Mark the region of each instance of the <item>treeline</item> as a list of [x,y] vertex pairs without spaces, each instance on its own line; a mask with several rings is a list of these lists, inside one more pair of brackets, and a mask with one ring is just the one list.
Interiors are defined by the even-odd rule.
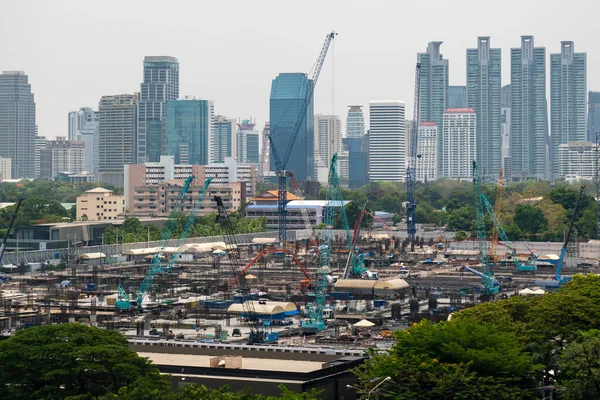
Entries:
[[371,358],[355,371],[360,381],[359,385],[366,393],[384,377],[392,377],[377,390],[378,399],[414,399],[418,400],[441,399],[533,399],[537,398],[584,399],[600,399],[600,283],[600,276],[594,275],[582,276],[578,275],[558,292],[530,298],[516,296],[506,300],[483,304],[455,313],[449,321],[437,323],[423,321],[395,334],[397,342],[389,352],[371,351]]

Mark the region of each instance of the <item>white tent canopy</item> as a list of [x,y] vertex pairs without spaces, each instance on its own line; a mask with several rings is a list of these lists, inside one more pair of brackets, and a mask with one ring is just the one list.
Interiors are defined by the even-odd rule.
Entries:
[[352,325],[355,327],[371,327],[375,325],[375,324],[365,319],[364,319]]

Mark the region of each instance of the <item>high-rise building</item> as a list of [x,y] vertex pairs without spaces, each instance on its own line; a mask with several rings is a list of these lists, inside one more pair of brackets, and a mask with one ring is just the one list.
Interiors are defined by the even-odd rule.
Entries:
[[[418,60],[420,64],[420,99],[419,122],[423,121],[428,122],[435,122],[440,130],[443,123],[443,115],[448,106],[448,99],[449,63],[440,52],[440,47],[443,42],[429,42],[427,52],[418,54]],[[438,136],[438,169],[443,165],[442,141],[442,135]],[[437,173],[442,173],[439,169]]]
[[467,49],[467,107],[475,110],[477,117],[477,133],[478,137],[477,164],[484,181],[495,182],[502,166],[501,104],[501,48],[491,48],[489,37],[479,37],[477,49]]
[[348,111],[346,122],[346,137],[362,137],[365,132],[365,124],[364,117],[361,105],[350,105]]
[[260,154],[259,175],[261,180],[264,180],[264,177],[269,170],[270,172],[270,143],[269,139],[270,133],[270,122],[266,121],[262,131],[262,135],[261,139],[262,145],[260,149]]
[[[303,105],[309,85],[314,85],[305,73],[280,73],[272,82],[270,97],[270,135],[279,156],[283,158],[289,143]],[[313,176],[315,163],[314,156],[314,104],[312,99],[306,110],[306,114],[300,123],[298,136],[296,138],[293,149],[290,155],[286,169],[292,171],[298,181],[311,180]],[[276,172],[277,168],[273,154],[273,150],[271,147],[270,160],[270,170]]]
[[330,115],[316,114],[314,120],[315,144],[315,162],[327,168],[329,168],[333,154],[337,153],[339,155],[342,151],[342,138],[341,121],[337,115]]
[[258,165],[260,161],[260,152],[259,154],[260,141],[259,132],[255,130],[256,124],[249,119],[243,121],[238,125],[237,140],[237,154],[238,162]]
[[448,86],[448,108],[467,108],[467,86]]
[[588,138],[587,140],[591,142],[596,143],[596,137],[599,132],[600,134],[600,92],[590,91],[588,95],[588,120],[587,124]]
[[544,47],[534,47],[534,36],[521,36],[521,47],[511,49],[511,127],[510,138],[511,180],[516,181],[529,178],[538,179],[546,179],[548,123],[546,93],[546,51]]
[[158,161],[161,154],[164,154],[166,146],[166,124],[167,104],[168,100],[177,100],[179,96],[179,63],[177,58],[166,56],[145,56],[144,61],[144,74],[139,101],[137,135],[137,158],[139,162],[152,161]]
[[97,133],[98,129],[98,118],[97,113],[91,108],[87,107],[83,107],[78,110],[69,112],[68,117],[68,135],[67,139],[71,141],[80,140],[80,135],[84,132],[90,134]]
[[506,178],[510,178],[508,161],[510,156],[510,134],[512,93],[510,84],[502,87],[501,92],[501,124],[502,146],[502,167],[504,170],[504,175]]
[[36,108],[28,77],[23,71],[4,71],[0,76],[0,157],[11,158],[12,177],[16,179],[23,178],[35,178],[35,157],[36,119]]
[[369,146],[369,181],[402,181],[405,177],[406,173],[405,152],[406,136],[405,129],[405,103],[402,101],[393,100],[391,101],[373,101],[369,103],[370,113]]
[[595,171],[597,162],[598,148],[596,143],[588,142],[570,142],[559,146],[559,177],[569,181],[574,180],[593,180],[595,176]]
[[443,135],[443,177],[451,179],[468,179],[472,178],[472,162],[476,160],[477,156],[477,120],[475,110],[468,108],[448,108],[444,114]]
[[85,155],[85,143],[82,141],[72,141],[68,140],[64,137],[57,137],[56,140],[47,141],[45,148],[41,149],[40,156],[41,161],[40,178],[49,179],[53,179],[60,172],[68,172],[74,174],[79,174],[84,171],[85,165],[84,159]]
[[11,176],[12,171],[11,164],[11,160],[10,158],[6,158],[0,157],[0,183],[4,180],[8,180],[12,179],[12,174]]
[[347,137],[342,139],[344,148],[348,155],[348,184],[350,189],[356,189],[367,184],[369,179],[368,172],[368,163],[369,159],[368,155],[369,139],[368,141],[369,135],[364,135],[361,137]]
[[123,187],[123,177],[124,165],[135,163],[135,151],[136,144],[135,137],[137,130],[137,108],[138,94],[123,94],[117,95],[103,96],[99,103],[98,119],[99,129],[99,161],[98,165],[99,169],[98,178],[101,183],[119,187]]
[[183,164],[204,165],[209,164],[210,160],[211,139],[211,133],[213,129],[214,113],[214,106],[212,101],[208,100],[199,100],[191,98],[181,100],[172,100],[168,102],[167,109],[167,139],[166,154],[174,156],[176,164]]
[[47,140],[45,136],[36,136],[35,141],[35,176],[36,178],[40,177],[41,167],[41,150],[46,147]]
[[575,53],[573,41],[561,41],[561,53],[550,55],[551,65],[551,83],[550,87],[551,105],[550,113],[551,127],[551,149],[550,153],[551,171],[551,179],[559,178],[559,146],[571,142],[585,142],[587,138],[586,123],[587,67],[587,53]]
[[433,181],[437,179],[438,163],[438,150],[437,146],[438,142],[438,126],[433,122],[421,122],[419,128],[417,147],[416,174],[416,180],[422,182]]
[[226,157],[230,157],[237,158],[237,124],[235,119],[225,117],[221,115],[216,115],[213,124],[213,135],[211,151],[211,162],[223,162]]

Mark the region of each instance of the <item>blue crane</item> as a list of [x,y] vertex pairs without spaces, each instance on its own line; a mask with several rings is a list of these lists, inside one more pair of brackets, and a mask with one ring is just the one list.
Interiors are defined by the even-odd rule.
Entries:
[[307,317],[301,324],[301,329],[305,332],[317,332],[323,330],[325,326],[323,318],[323,314],[325,307],[327,288],[330,280],[329,271],[333,241],[332,232],[335,219],[336,209],[339,214],[345,236],[346,247],[351,253],[352,249],[352,241],[350,236],[348,220],[346,215],[337,167],[337,152],[332,158],[329,170],[327,192],[326,197],[327,202],[324,208],[324,226],[322,232],[322,242],[319,248],[319,267],[316,282],[314,282],[314,293],[309,294],[309,301],[306,307]]
[[565,276],[561,275],[567,251],[567,248],[580,204],[580,201],[583,195],[584,190],[586,186],[584,184],[580,189],[580,190],[567,233],[564,240],[554,277],[552,280],[536,280],[535,283],[536,286],[541,286],[549,288],[558,288],[573,278],[570,276]]
[[409,155],[408,166],[406,172],[407,200],[405,204],[406,212],[407,234],[411,243],[414,243],[416,232],[416,201],[415,197],[416,177],[416,167],[418,155],[417,152],[419,122],[420,94],[420,64],[417,62],[415,70],[414,108],[413,113],[413,122],[410,134],[409,143]]
[[278,179],[278,208],[279,222],[278,227],[280,244],[285,246],[287,242],[287,178],[289,174],[286,168],[301,127],[305,120],[307,111],[313,96],[314,90],[318,80],[329,46],[331,42],[338,33],[332,32],[327,35],[316,64],[311,78],[308,82],[305,97],[302,102],[298,117],[295,123],[287,146],[282,158],[280,158],[274,142],[272,136],[278,134],[276,125],[272,125],[272,130],[269,136],[273,158],[276,169],[276,175]]
[[[164,269],[161,264],[161,259],[162,253],[170,240],[178,218],[182,211],[185,198],[189,190],[194,177],[190,175],[184,183],[173,205],[172,211],[164,225],[161,234],[161,239],[146,272],[145,277],[140,288],[141,298],[138,294],[137,305],[140,309],[141,307],[146,288],[147,288],[155,275],[164,271]],[[118,296],[115,304],[117,309],[122,310],[128,310],[131,306],[131,299],[121,284],[118,285]]]
[[476,221],[480,255],[480,262],[483,267],[481,272],[465,266],[461,268],[482,278],[483,295],[490,296],[497,294],[500,289],[499,283],[491,270],[487,253],[487,234],[485,224],[485,203],[487,200],[482,192],[480,175],[475,160],[472,164],[473,185],[476,214]]

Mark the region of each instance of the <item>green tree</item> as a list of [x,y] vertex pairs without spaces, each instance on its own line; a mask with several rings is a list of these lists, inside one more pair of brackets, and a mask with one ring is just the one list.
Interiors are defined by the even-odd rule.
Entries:
[[559,365],[562,372],[559,386],[561,397],[567,400],[590,399],[596,399],[600,398],[600,331],[596,330],[591,330],[581,334],[577,341],[571,343],[563,353],[560,359]]
[[522,233],[530,234],[534,235],[546,229],[548,225],[547,221],[541,209],[532,206],[528,204],[517,204],[515,210],[514,219],[515,223]]
[[120,388],[130,385],[136,385],[142,379],[145,385],[150,385],[162,388],[168,388],[169,377],[161,376],[157,369],[146,359],[129,350],[127,340],[119,333],[77,324],[60,324],[29,328],[0,343],[0,385],[3,389],[0,394],[1,398],[14,398],[59,399],[74,396],[81,398],[91,398],[118,392]]
[[452,211],[448,213],[447,220],[447,226],[449,230],[457,231],[462,230],[469,232],[475,231],[475,207],[468,205]]

